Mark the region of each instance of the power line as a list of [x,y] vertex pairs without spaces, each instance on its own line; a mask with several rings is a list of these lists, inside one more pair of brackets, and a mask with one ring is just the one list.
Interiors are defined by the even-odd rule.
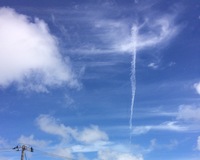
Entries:
[[12,148],[0,148],[0,151],[8,150],[12,150]]
[[64,159],[71,160],[76,160],[73,158],[69,157],[60,155],[53,153],[51,153],[44,151],[36,149],[34,150],[37,151],[38,151],[43,154],[47,156],[52,157]]
[[13,148],[9,147],[11,148],[0,148],[0,152],[12,152],[13,150]]

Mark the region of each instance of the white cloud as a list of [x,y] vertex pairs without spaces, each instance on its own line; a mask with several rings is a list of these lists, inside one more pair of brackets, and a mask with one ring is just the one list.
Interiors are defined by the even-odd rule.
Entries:
[[90,127],[85,128],[82,130],[83,131],[72,128],[61,123],[53,117],[49,115],[40,115],[40,116],[36,118],[36,122],[40,129],[45,132],[51,134],[56,135],[68,140],[71,139],[81,142],[89,144],[90,143],[94,144],[100,141],[108,140],[108,138],[107,134],[99,129],[98,126],[93,125]]
[[0,87],[7,87],[13,83],[18,85],[19,89],[24,90],[33,90],[39,92],[48,92],[47,88],[55,86],[67,85],[71,87],[79,87],[76,77],[72,70],[70,63],[68,59],[63,60],[59,52],[58,44],[56,38],[50,33],[47,25],[44,21],[37,18],[33,20],[29,17],[15,12],[12,8],[0,8],[0,39],[1,43],[0,48]]
[[200,113],[200,107],[189,105],[183,105],[179,106],[178,114],[177,115],[177,119],[188,121],[192,120],[193,121],[200,121],[200,115],[199,117]]
[[138,156],[128,153],[123,153],[107,150],[106,151],[102,151],[98,152],[98,159],[101,160],[143,160],[143,157],[140,155],[136,155]]
[[153,63],[151,63],[147,66],[153,69],[157,69],[158,67],[158,65],[157,64],[152,62]]
[[60,157],[60,158],[65,159],[73,159],[73,156],[70,148],[60,148],[62,147],[58,148],[54,151],[51,151],[55,153],[55,155],[59,155],[57,157],[61,156]]
[[163,144],[164,143],[157,143],[157,140],[156,139],[152,139],[150,142],[150,144],[148,148],[144,150],[146,152],[144,153],[149,153],[155,150],[160,149],[170,150],[173,149],[178,146],[179,142],[177,140],[173,139],[169,140],[168,142]]
[[177,33],[177,29],[179,29],[173,23],[173,17],[168,16],[164,16],[157,19],[155,19],[152,23],[152,20],[148,21],[147,20],[141,28],[142,30],[142,27],[146,27],[149,28],[149,34],[144,33],[144,34],[138,37],[138,48],[140,48],[142,49],[146,47],[150,47],[169,40],[171,38]]
[[90,160],[84,156],[84,155],[80,153],[77,155],[77,159],[80,160]]
[[36,122],[40,129],[45,132],[51,134],[61,136],[63,138],[67,138],[67,140],[70,136],[71,135],[76,135],[76,130],[66,126],[64,124],[60,124],[54,117],[47,115],[39,115],[41,116],[37,117]]
[[[133,33],[128,33],[130,34],[126,36],[126,39],[122,39],[118,44],[115,45],[116,49],[125,52],[133,52],[134,47],[136,47],[138,51],[139,50],[145,49],[149,47],[153,47],[158,45],[159,44],[168,42],[169,40],[177,34],[178,30],[178,25],[177,27],[174,23],[174,16],[162,16],[164,17],[155,18],[155,17],[152,19],[147,19],[144,23],[140,25],[134,24],[133,27],[137,29],[135,29],[135,34],[131,35],[129,35]],[[136,41],[135,42],[135,43],[132,42]]]
[[199,121],[200,123],[200,107],[195,105],[180,105],[177,112],[166,112],[159,109],[152,112],[152,110],[148,112],[148,114],[144,116],[146,117],[151,116],[155,117],[156,116],[168,116],[174,119],[176,119],[176,121],[167,121],[163,123],[159,124],[151,125],[137,126],[133,128],[132,133],[133,134],[137,135],[141,134],[145,134],[150,131],[166,131],[185,132],[199,132],[200,130]]
[[[52,145],[53,143],[48,142],[40,140],[36,140],[33,135],[29,136],[30,137],[21,136],[18,141],[22,143],[28,143],[34,145],[43,145],[43,146],[47,144],[46,148],[52,153],[48,152],[47,155],[52,156],[63,158],[86,160],[89,153],[94,152],[98,153],[95,159],[98,160],[108,160],[112,159],[119,160],[143,160],[140,150],[137,156],[131,153],[130,148],[123,144],[118,144],[110,141],[107,135],[104,131],[100,130],[98,126],[92,125],[90,127],[86,127],[82,130],[72,128],[63,124],[57,119],[49,115],[41,115],[36,118],[36,123],[42,131],[46,132],[46,133],[62,137],[61,141],[59,143]],[[152,140],[150,147],[151,151],[155,144]],[[70,139],[72,141],[67,141]]]
[[19,139],[18,138],[18,142],[23,144],[32,145],[36,147],[41,147],[39,148],[47,146],[49,143],[49,142],[42,140],[38,140],[34,138],[34,135],[31,135],[27,137],[28,136],[21,135]]
[[1,137],[0,138],[0,147],[3,147],[1,148],[6,147],[8,146],[8,144],[7,140]]
[[171,62],[167,65],[170,67],[172,67],[173,66],[177,64],[175,62]]
[[96,152],[104,149],[109,147],[111,144],[111,142],[107,141],[99,141],[92,143],[88,144],[87,142],[87,144],[85,143],[81,145],[82,144],[76,144],[71,147],[72,151],[75,152],[81,153],[82,151],[82,153],[85,152]]
[[200,152],[200,136],[198,136],[197,143],[197,150],[199,150]]
[[200,95],[200,81],[199,83],[195,83],[194,85],[194,89],[195,88],[197,93]]
[[173,121],[169,121],[171,122],[166,122],[158,125],[154,125],[140,126],[134,127],[132,131],[132,134],[138,135],[139,134],[144,134],[150,131],[150,130],[154,130],[169,131],[174,131],[181,132],[186,131],[188,130],[188,126],[187,128],[186,126],[177,124],[177,122]]
[[72,99],[69,95],[65,94],[64,97],[64,107],[66,108],[70,107],[68,108],[73,107],[74,103],[75,103],[73,97]]
[[[156,15],[149,17],[144,17],[144,23],[136,23],[133,20],[132,26],[124,20],[117,21],[103,18],[95,19],[94,24],[93,24],[97,32],[96,37],[99,37],[100,43],[104,44],[104,48],[97,46],[88,46],[84,48],[79,52],[90,53],[127,53],[132,54],[135,46],[137,51],[145,49],[150,47],[154,47],[158,45],[165,44],[175,36],[179,31],[179,26],[175,24],[175,14],[167,15],[160,16]],[[120,39],[119,37],[120,34]]]
[[163,148],[171,150],[175,148],[179,145],[180,142],[177,140],[173,139],[169,141],[168,144],[163,144],[158,146],[159,148]]
[[90,128],[86,128],[81,132],[80,132],[78,136],[78,140],[85,143],[93,143],[97,141],[108,140],[108,138],[107,134],[99,129],[98,126],[96,126],[92,125]]

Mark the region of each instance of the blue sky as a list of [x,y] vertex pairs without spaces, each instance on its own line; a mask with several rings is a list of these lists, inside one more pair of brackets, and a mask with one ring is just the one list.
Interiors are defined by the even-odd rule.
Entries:
[[200,156],[200,63],[200,39],[200,3],[196,0],[188,1],[182,0],[170,1],[154,0],[87,0],[83,1],[77,0],[52,0],[48,1],[0,0],[0,121],[0,160],[11,160],[20,158],[20,152],[11,149],[17,145],[25,145],[34,147],[34,153],[26,152],[26,159],[34,160],[39,159],[49,160],[60,159],[94,160],[197,160]]

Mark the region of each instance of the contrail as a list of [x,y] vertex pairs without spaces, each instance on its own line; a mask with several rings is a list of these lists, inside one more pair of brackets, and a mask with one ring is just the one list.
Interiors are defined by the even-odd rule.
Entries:
[[137,46],[137,40],[138,28],[137,26],[133,26],[131,30],[131,34],[133,42],[132,60],[131,65],[131,79],[130,77],[131,82],[132,98],[131,102],[130,117],[129,126],[131,132],[132,128],[133,124],[132,125],[133,114],[134,102],[135,98],[136,86],[136,62]]

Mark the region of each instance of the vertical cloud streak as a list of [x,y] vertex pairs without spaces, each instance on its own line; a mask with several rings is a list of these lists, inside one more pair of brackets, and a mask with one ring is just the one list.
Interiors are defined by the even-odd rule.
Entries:
[[132,59],[131,66],[131,84],[132,98],[131,103],[130,116],[130,120],[129,124],[130,130],[132,130],[132,126],[133,112],[135,97],[136,87],[136,61],[137,47],[136,49],[137,43],[137,36],[138,32],[137,34],[138,31],[137,26],[133,26],[132,28],[131,35],[132,33],[133,47]]
[[142,49],[146,49],[147,47],[151,47],[167,41],[176,33],[177,27],[175,27],[171,28],[171,18],[165,18],[161,19],[158,19],[154,21],[153,20],[154,24],[151,24],[146,22],[139,26],[135,25],[134,24],[131,30],[131,37],[128,44],[122,46],[121,49],[128,52],[132,53],[131,72],[131,86],[132,96],[130,114],[129,126],[130,130],[132,130],[133,124],[132,122],[133,118],[133,113],[135,97],[136,87],[136,61],[137,49],[141,50]]

